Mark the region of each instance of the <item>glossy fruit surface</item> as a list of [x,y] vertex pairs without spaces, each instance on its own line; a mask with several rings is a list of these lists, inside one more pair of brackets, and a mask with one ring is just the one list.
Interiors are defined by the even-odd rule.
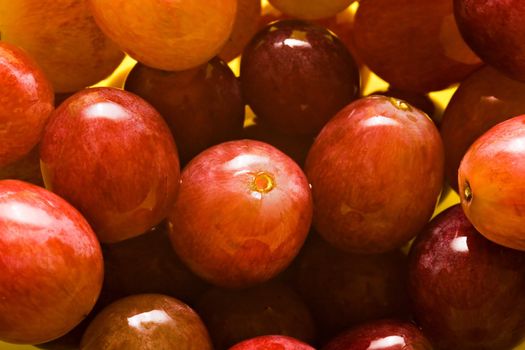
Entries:
[[462,82],[449,103],[445,111],[440,129],[445,149],[445,166],[447,182],[457,191],[458,187],[457,179],[460,162],[472,143],[483,134],[498,123],[515,116],[525,113],[525,84],[509,78],[496,70],[487,66],[475,72]]
[[443,89],[452,84],[460,81],[482,64],[480,60],[463,41],[454,19],[452,0],[423,1],[419,0],[362,0],[356,14],[354,28],[357,54],[372,71],[398,89],[425,93],[431,91]]
[[359,93],[359,73],[355,62],[343,43],[327,30],[311,23],[298,21],[279,21],[268,26],[257,34],[246,48],[241,61],[241,85],[244,97],[259,119],[269,124],[282,133],[310,135],[315,135],[336,112],[357,97]]
[[189,163],[182,173],[179,194],[169,216],[170,236],[177,254],[196,274],[216,285],[227,287],[244,287],[267,281],[288,266],[297,254],[305,239],[309,229],[312,215],[312,201],[310,189],[305,175],[294,161],[272,146],[261,142],[249,140],[230,141],[213,147],[200,154]]
[[410,253],[409,272],[409,289],[413,302],[416,319],[437,349],[489,350],[498,349],[511,349],[522,339],[525,328],[525,253],[502,247],[491,242],[478,233],[465,216],[461,207],[457,205],[442,213],[432,221],[415,241]]
[[121,49],[137,60],[148,66],[159,69],[171,71],[185,70],[204,64],[219,52],[231,34],[237,9],[237,0],[199,0],[179,1],[143,0],[114,0],[110,2],[103,0],[88,0],[95,20],[105,34],[119,45]]
[[352,326],[376,319],[391,317],[401,317],[408,318],[409,306],[406,283],[407,258],[402,252],[396,251],[378,255],[361,255],[346,253],[338,250],[327,243],[315,234],[310,234],[309,238],[291,269],[291,274],[295,289],[303,299],[311,311],[317,326],[320,340],[327,340]]
[[44,74],[34,60],[29,57],[26,52],[4,41],[0,41],[0,145],[0,167],[4,167],[21,159],[28,154],[39,141],[43,129],[53,109],[53,92],[52,87]]
[[315,328],[310,312],[297,294],[283,284],[274,282],[255,287],[242,290],[227,290],[215,288],[206,293],[196,305],[196,309],[202,317],[208,328],[216,350],[224,350],[241,341],[262,335],[284,335],[293,337],[305,342],[311,342],[315,340]]
[[385,91],[376,91],[369,95],[381,95],[396,98],[407,102],[411,105],[426,113],[434,122],[438,127],[440,122],[433,117],[436,115],[436,107],[434,103],[428,94],[424,94],[415,92],[405,91],[390,87]]
[[426,115],[403,101],[382,96],[373,96],[358,100],[347,106],[331,119],[318,136],[308,155],[305,170],[311,184],[315,207],[314,226],[321,236],[338,248],[355,253],[382,253],[402,246],[418,233],[431,217],[443,183],[443,147],[436,127]]
[[138,235],[160,222],[167,214],[169,207],[173,204],[179,183],[179,164],[176,147],[168,127],[156,110],[136,95],[113,88],[84,89],[67,100],[55,111],[46,128],[40,147],[41,168],[46,187],[65,198],[79,209],[86,217],[102,242],[111,243]]
[[123,297],[136,294],[151,293],[158,293],[172,296],[186,303],[193,302],[205,291],[207,284],[194,275],[179,259],[171,246],[166,222],[162,222],[142,235],[113,244],[107,244],[102,246],[105,264],[105,272],[104,291],[113,297]]
[[473,50],[485,63],[489,64],[513,79],[525,81],[525,16],[525,2],[518,0],[476,1],[472,0],[454,0],[454,11],[458,26],[465,40]]
[[237,11],[231,35],[218,55],[222,59],[227,62],[235,58],[241,54],[245,47],[257,32],[259,28],[259,23],[261,15],[261,0],[237,0]]
[[[355,47],[354,28],[354,12],[351,8],[347,8],[331,17],[314,20],[312,22],[323,27],[324,27],[334,33],[343,43],[347,48],[355,60],[360,70],[361,86],[365,86],[370,74],[370,70],[364,66],[362,60],[357,55]],[[292,19],[295,17],[284,14],[269,3],[266,3],[263,7],[261,17],[259,21],[259,29],[261,30],[270,23],[275,21],[288,19]]]
[[244,121],[244,105],[238,80],[228,66],[221,59],[214,58],[208,63],[197,68],[185,71],[175,72],[167,72],[147,67],[139,63],[133,68],[126,80],[125,89],[139,95],[154,106],[166,121],[175,139],[182,164],[186,163],[203,150],[218,143],[236,138],[240,135]]
[[381,320],[359,326],[342,334],[335,338],[322,349],[325,350],[419,350],[433,350],[432,346],[421,331],[413,324],[396,320]]
[[0,4],[0,29],[2,41],[12,43],[25,49],[38,63],[50,80],[56,92],[73,92],[94,84],[111,74],[124,58],[123,52],[109,39],[102,33],[96,24],[88,8],[88,0],[73,1],[69,0],[22,0],[16,1],[2,0]]
[[492,241],[504,246],[525,251],[525,236],[524,215],[525,205],[522,200],[525,195],[524,181],[525,163],[523,159],[525,152],[525,114],[505,121],[496,125],[475,141],[465,155],[461,163],[458,174],[459,191],[462,205],[466,215],[479,232]]
[[80,349],[85,350],[107,350],[111,349],[144,350],[171,349],[198,350],[211,350],[212,347],[207,330],[198,315],[187,305],[174,298],[158,294],[142,294],[121,299],[105,308],[91,323],[83,337]]
[[[95,317],[106,307],[117,300],[122,298],[122,295],[112,294],[112,290],[108,292],[108,288],[105,284],[110,277],[106,275],[104,271],[104,281],[100,294],[93,308],[77,326],[64,335],[52,341],[35,345],[36,348],[50,350],[79,350],[82,338],[86,330]],[[104,270],[106,267],[106,262],[104,259]]]
[[294,0],[268,0],[271,4],[284,13],[297,18],[309,20],[325,18],[333,16],[350,5],[355,0],[318,0],[314,1]]
[[86,221],[77,210],[61,198],[42,188],[24,182],[12,180],[1,180],[0,185],[0,248],[2,252],[0,259],[0,339],[14,343],[35,344],[56,338],[64,334],[77,325],[93,307],[99,294],[103,277],[103,262],[100,247],[95,235]]
[[262,336],[250,339],[237,344],[228,350],[314,350],[314,348],[309,345],[291,337],[270,335],[268,336]]

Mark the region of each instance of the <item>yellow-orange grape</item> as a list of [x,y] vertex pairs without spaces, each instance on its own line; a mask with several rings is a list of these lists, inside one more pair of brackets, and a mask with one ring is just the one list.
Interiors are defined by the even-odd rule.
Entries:
[[250,40],[257,33],[261,16],[261,0],[238,0],[237,13],[231,35],[223,48],[219,54],[220,58],[227,62],[233,59],[239,55]]
[[93,84],[110,75],[123,59],[124,55],[120,49],[101,32],[90,13],[86,0],[0,0],[0,33],[1,40],[14,44],[24,49],[36,60],[52,83],[56,92],[73,92]]
[[310,20],[330,17],[335,15],[350,5],[355,0],[268,0],[272,5],[284,13],[297,18]]
[[186,70],[200,65],[208,61],[220,51],[231,34],[237,8],[237,0],[193,0],[177,1],[155,0],[89,0],[94,17],[102,30],[133,58],[150,67],[170,71]]

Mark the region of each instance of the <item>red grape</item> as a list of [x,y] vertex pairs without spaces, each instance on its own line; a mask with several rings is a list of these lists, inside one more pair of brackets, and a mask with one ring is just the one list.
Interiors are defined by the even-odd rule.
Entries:
[[523,199],[525,195],[524,177],[525,171],[525,164],[523,160],[525,155],[525,114],[505,121],[496,125],[475,141],[469,149],[461,162],[458,174],[459,191],[461,202],[466,215],[479,232],[492,241],[504,246],[525,251],[525,227],[523,218],[525,207]]
[[443,147],[438,131],[428,116],[403,101],[382,96],[371,96],[354,102],[343,109],[324,127],[309,152],[305,169],[312,186],[315,208],[313,225],[324,238],[338,248],[355,253],[381,253],[400,247],[417,234],[431,217],[443,183]]
[[[313,21],[314,23],[324,27],[334,33],[345,45],[355,60],[359,68],[361,79],[361,85],[364,86],[370,75],[370,71],[358,56],[355,47],[354,28],[354,14],[350,9],[346,9],[331,17],[315,20]],[[259,30],[261,30],[272,22],[287,19],[294,19],[291,16],[284,14],[272,6],[271,4],[267,3],[262,9],[262,14],[259,23]]]
[[212,347],[207,330],[198,315],[187,305],[174,298],[157,294],[141,294],[119,300],[105,308],[90,324],[83,337],[80,349],[85,350],[134,349],[150,350],[169,349],[200,350],[211,350]]
[[432,350],[433,348],[422,332],[414,325],[410,323],[393,320],[381,320],[362,325],[346,332],[338,336],[323,348],[323,350]]
[[46,187],[67,199],[85,215],[102,242],[112,243],[141,234],[164,219],[174,201],[179,182],[179,164],[176,147],[168,127],[156,110],[135,94],[112,88],[97,88],[84,90],[69,98],[55,111],[46,128],[40,146],[41,167]]
[[228,66],[219,59],[215,58],[208,63],[195,69],[177,72],[166,72],[147,67],[139,63],[132,69],[126,81],[125,89],[137,94],[153,105],[168,123],[177,145],[182,164],[186,164],[192,158],[205,149],[218,143],[236,138],[241,132],[244,121],[244,106],[238,81]]
[[0,117],[0,164],[0,168],[20,160],[30,152],[40,139],[42,131],[53,109],[53,90],[45,75],[34,61],[22,50],[1,40],[0,40],[0,94],[1,98]]
[[409,260],[409,289],[413,303],[416,319],[438,349],[484,350],[511,349],[519,342],[525,333],[525,253],[501,247],[489,241],[480,235],[464,215],[460,205],[453,207],[442,213],[431,222],[418,237],[411,248]]
[[441,125],[441,134],[445,149],[445,166],[447,181],[457,192],[458,188],[457,178],[460,162],[470,146],[474,141],[496,124],[512,117],[525,113],[525,84],[509,78],[490,67],[486,67],[477,71],[462,82],[446,108]]
[[281,21],[270,25],[257,34],[247,47],[241,61],[241,85],[245,99],[260,120],[267,123],[282,133],[309,135],[315,135],[336,112],[357,97],[359,93],[359,73],[355,62],[343,43],[326,29],[310,23],[297,21]]
[[241,140],[220,144],[205,151],[192,160],[185,168],[181,177],[181,185],[177,199],[169,217],[169,222],[172,242],[178,255],[196,274],[216,285],[228,287],[244,287],[267,281],[285,268],[297,254],[307,235],[312,215],[312,202],[310,190],[306,177],[297,164],[281,152],[268,144],[249,140]]
[[525,81],[525,3],[521,0],[502,0],[488,1],[466,0],[454,0],[454,12],[461,33],[468,44],[484,62],[494,67],[511,78]]
[[0,273],[0,339],[7,342],[30,344],[41,343],[61,336],[73,328],[87,315],[94,305],[101,289],[103,276],[103,261],[100,246],[93,231],[80,213],[64,200],[43,188],[19,181],[3,179],[0,183]]
[[375,91],[369,95],[381,95],[396,98],[407,102],[411,105],[426,113],[434,122],[439,127],[439,120],[436,120],[435,116],[436,112],[436,107],[434,103],[431,98],[427,94],[423,94],[415,92],[406,91],[400,90],[391,87],[385,91]]
[[412,0],[362,0],[356,14],[354,28],[357,54],[371,70],[392,85],[402,90],[426,93],[426,92],[443,89],[452,84],[460,81],[479,66],[481,62],[463,41],[454,20],[452,0],[434,0],[430,1]]
[[309,345],[291,337],[274,335],[268,335],[266,336],[262,336],[250,339],[237,344],[228,350],[316,350]]

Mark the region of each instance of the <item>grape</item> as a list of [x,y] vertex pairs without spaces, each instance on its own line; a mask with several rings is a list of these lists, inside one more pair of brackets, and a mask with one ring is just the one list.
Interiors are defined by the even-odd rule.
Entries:
[[343,43],[327,30],[317,25],[299,21],[281,21],[270,25],[257,34],[246,48],[241,61],[241,85],[246,101],[260,119],[282,133],[310,135],[315,135],[336,112],[357,97],[359,93],[359,73],[355,62]]
[[36,60],[52,83],[56,92],[75,92],[83,88],[98,82],[108,76],[117,67],[124,57],[123,52],[110,40],[102,33],[96,24],[88,8],[88,0],[19,0],[15,1],[7,0],[0,0],[0,26],[1,40],[15,44],[23,48]]
[[96,21],[104,33],[113,40],[126,52],[132,57],[148,66],[159,69],[173,71],[194,68],[207,62],[220,51],[232,32],[237,8],[237,0],[203,0],[181,1],[133,0],[88,0]]

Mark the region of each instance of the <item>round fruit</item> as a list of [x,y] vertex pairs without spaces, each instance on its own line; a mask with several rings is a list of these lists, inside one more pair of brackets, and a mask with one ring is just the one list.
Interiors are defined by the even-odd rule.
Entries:
[[3,179],[0,183],[0,273],[0,340],[14,343],[33,344],[48,341],[63,335],[80,323],[93,307],[101,290],[103,275],[103,261],[100,246],[90,226],[77,210],[61,198],[43,188],[19,181]]
[[525,170],[525,114],[508,120],[498,124],[481,136],[469,149],[461,162],[458,175],[459,191],[462,205],[466,215],[479,232],[492,241],[507,247],[521,250],[525,250],[525,204],[523,200],[525,196],[524,178]]
[[487,350],[502,349],[511,349],[520,342],[525,332],[525,253],[502,247],[491,242],[478,233],[465,216],[461,207],[457,205],[440,214],[428,225],[418,237],[411,248],[409,259],[409,282],[408,289],[411,295],[416,319],[437,349]]
[[196,274],[216,285],[227,287],[245,287],[269,280],[285,268],[297,254],[307,235],[312,217],[312,202],[310,189],[305,175],[294,161],[272,146],[258,141],[242,140],[224,143],[208,149],[192,160],[185,168],[181,177],[181,185],[177,199],[169,217],[169,222],[172,242],[178,255]]
[[348,331],[338,336],[325,346],[322,350],[418,350],[433,350],[432,346],[421,331],[413,324],[396,320],[381,320],[365,324]]
[[142,294],[125,298],[117,301],[105,308],[91,323],[83,336],[80,348],[82,350],[106,350],[115,349],[138,350],[175,349],[194,350],[211,350],[212,347],[207,330],[198,315],[187,305],[174,298],[157,294]]
[[454,13],[461,33],[468,44],[484,62],[494,67],[511,78],[525,81],[525,2],[518,0],[502,0],[488,1],[466,0],[454,0]]
[[22,50],[4,41],[0,41],[0,154],[0,168],[20,160],[30,152],[40,139],[42,131],[53,109],[54,96],[52,88],[46,77],[35,62]]
[[517,115],[525,114],[525,83],[514,80],[504,75],[491,67],[486,66],[471,75],[461,83],[459,87],[448,104],[444,113],[440,129],[445,149],[445,167],[447,182],[458,192],[457,176],[461,160],[472,143],[492,127],[501,122]]
[[308,155],[305,169],[311,183],[315,206],[314,225],[319,234],[337,248],[356,253],[382,253],[402,246],[417,234],[432,216],[443,182],[443,148],[439,134],[434,124],[425,114],[401,100],[382,96],[371,96],[354,102],[343,109],[327,124],[318,136]]
[[460,81],[481,65],[481,61],[464,42],[459,32],[454,18],[452,0],[361,0],[356,14],[354,28],[354,35],[357,54],[370,69],[397,89],[424,93],[445,88],[452,84]]
[[164,219],[174,201],[179,182],[180,171],[176,147],[169,129],[157,111],[138,96],[122,90],[111,88],[85,89],[68,99],[55,111],[46,128],[40,146],[41,169],[46,187],[69,201],[85,215],[102,242],[112,243],[141,234]]
[[269,350],[273,349],[278,350],[316,350],[309,345],[291,337],[274,335],[267,335],[254,338],[241,342],[229,349],[230,350]]
[[74,92],[100,81],[114,71],[124,57],[123,52],[108,38],[102,33],[96,24],[89,10],[88,0],[19,0],[15,1],[3,0],[0,4],[0,24],[1,40],[15,44],[23,48],[36,60],[52,83],[56,92]]
[[281,21],[269,25],[256,35],[244,51],[241,62],[241,85],[245,99],[259,119],[282,133],[292,134],[315,135],[334,114],[350,102],[359,96],[359,73],[356,63],[342,42],[325,28],[310,23],[298,21]]
[[217,57],[206,64],[191,70],[176,72],[168,72],[150,68],[139,63],[132,69],[126,80],[125,89],[139,95],[154,106],[166,121],[176,141],[179,154],[182,164],[186,164],[195,156],[207,148],[222,142],[235,139],[239,136],[242,130],[245,116],[245,106],[242,99],[239,81],[228,66]]
[[232,31],[237,9],[237,0],[200,0],[178,1],[144,0],[88,0],[94,17],[103,32],[132,57],[146,65],[154,68],[171,71],[190,69],[206,63],[222,49]]
[[436,117],[436,107],[434,103],[428,94],[424,94],[415,92],[405,91],[400,90],[390,87],[385,91],[375,91],[369,95],[381,95],[389,97],[393,97],[407,102],[411,105],[426,113],[434,122],[439,127],[439,121]]

